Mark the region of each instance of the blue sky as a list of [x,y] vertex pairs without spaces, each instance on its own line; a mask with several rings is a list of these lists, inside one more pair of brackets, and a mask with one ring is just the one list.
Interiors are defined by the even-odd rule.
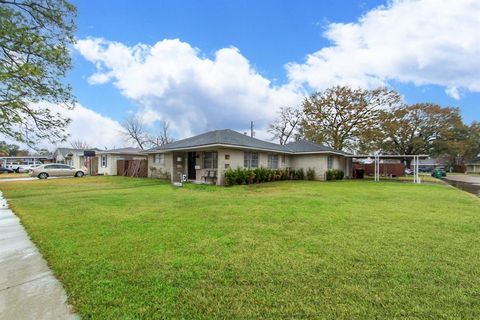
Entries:
[[[459,106],[466,123],[480,119],[479,103],[480,96],[474,72],[478,66],[473,60],[480,49],[471,40],[478,36],[475,17],[465,17],[465,21],[473,19],[463,43],[456,43],[459,38],[453,31],[450,39],[443,30],[449,30],[448,20],[457,21],[459,16],[473,14],[474,1],[444,1],[459,10],[446,6],[432,6],[432,0],[425,0],[421,8],[412,1],[270,1],[122,1],[73,1],[78,9],[78,32],[79,44],[73,53],[75,68],[69,73],[68,80],[72,84],[80,105],[113,121],[120,121],[131,114],[143,115],[146,123],[153,126],[156,120],[166,119],[174,123],[174,134],[194,133],[227,125],[239,131],[248,126],[249,117],[258,123],[259,131],[264,130],[280,104],[294,104],[304,94],[314,89],[321,90],[329,84],[348,84],[365,86],[388,85],[402,93],[408,103],[433,101],[445,106]],[[379,15],[384,15],[394,23],[395,19],[412,19],[411,25],[419,24],[415,36],[404,36],[410,27],[389,26]],[[221,73],[224,69],[232,72],[227,79],[219,78],[207,86],[209,74]],[[142,58],[125,66],[121,61],[127,59],[126,49]],[[368,50],[364,52],[361,46],[351,49],[348,42],[367,42]],[[236,82],[229,83],[229,78],[235,77],[235,67],[243,76]],[[388,45],[384,48],[378,41],[378,33],[384,27],[385,33],[380,35],[380,42],[387,41]],[[424,18],[429,16],[432,27],[424,30]],[[178,60],[164,51],[172,50],[183,58]],[[158,66],[159,76],[147,71]],[[161,49],[159,54],[153,53],[156,43]],[[148,86],[152,84],[148,92],[136,86]],[[317,58],[309,61],[307,55],[316,54]],[[178,69],[160,74],[171,66]],[[142,85],[142,75],[150,80]],[[246,109],[245,113],[237,114],[237,109]],[[432,29],[438,29],[439,34],[432,35]],[[468,59],[472,59],[473,68],[469,68]],[[185,74],[191,74],[191,79],[187,82]],[[179,39],[174,43],[161,41]],[[456,60],[459,55],[463,57],[461,63]],[[436,37],[435,42],[423,41]],[[189,125],[188,131],[179,129]],[[216,57],[220,51],[223,59]],[[431,56],[424,52],[435,52]]]

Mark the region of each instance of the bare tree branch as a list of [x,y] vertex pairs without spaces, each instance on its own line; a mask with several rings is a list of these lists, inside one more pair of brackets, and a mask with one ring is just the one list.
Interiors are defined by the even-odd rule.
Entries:
[[277,119],[272,123],[269,126],[268,132],[272,134],[274,139],[278,139],[280,144],[282,145],[286,144],[295,132],[300,121],[302,116],[302,110],[297,107],[281,107],[278,113],[279,115]]
[[132,142],[137,145],[140,149],[144,149],[148,142],[147,132],[142,122],[138,118],[134,117],[131,117],[124,120],[122,124],[123,131],[121,132],[122,134],[128,142]]

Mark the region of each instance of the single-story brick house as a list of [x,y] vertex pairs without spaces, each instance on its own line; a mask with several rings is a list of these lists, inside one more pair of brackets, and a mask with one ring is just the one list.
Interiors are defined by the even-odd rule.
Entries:
[[350,177],[352,170],[352,162],[349,154],[328,147],[304,140],[281,145],[257,139],[229,129],[212,131],[178,141],[145,151],[148,156],[148,176],[153,177],[169,179],[173,182],[178,182],[184,174],[188,180],[199,182],[211,182],[221,185],[225,184],[224,174],[227,169],[264,167],[273,169],[282,168],[290,168],[295,170],[311,168],[315,170],[315,180],[324,180],[326,171],[330,169],[338,169],[344,171],[346,177]]

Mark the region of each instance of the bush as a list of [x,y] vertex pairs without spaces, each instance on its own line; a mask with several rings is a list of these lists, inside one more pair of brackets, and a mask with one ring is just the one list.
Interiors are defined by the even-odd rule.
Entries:
[[330,181],[333,180],[342,180],[344,177],[344,172],[341,170],[329,170],[327,171],[326,172],[326,180]]
[[312,168],[308,168],[306,174],[307,180],[314,180],[315,178],[315,170]]
[[230,169],[229,169],[225,171],[225,180],[227,185],[232,185],[236,184],[236,174],[234,170]]
[[239,168],[235,169],[229,169],[225,171],[225,181],[227,185],[237,185],[259,183],[286,180],[290,179],[290,173],[288,169],[274,169],[260,168],[250,169]]
[[[227,185],[241,185],[259,183],[270,182],[284,180],[315,180],[315,170],[312,168],[307,169],[305,174],[304,169],[299,169],[295,170],[291,169],[271,169],[260,167],[262,168],[248,169],[245,168],[229,169],[225,171],[225,180]],[[344,172],[340,170],[328,170],[326,173],[326,180],[341,180],[344,176]]]
[[303,168],[296,170],[295,175],[295,179],[298,180],[304,180],[305,178],[305,174]]

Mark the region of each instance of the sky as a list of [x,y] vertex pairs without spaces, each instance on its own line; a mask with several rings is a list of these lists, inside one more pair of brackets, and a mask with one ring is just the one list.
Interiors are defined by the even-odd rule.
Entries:
[[72,140],[82,140],[101,149],[128,145],[120,134],[120,124],[126,117],[136,117],[154,131],[163,119],[170,123],[172,136],[179,139],[210,130],[228,128],[246,132],[252,120],[255,124],[256,137],[268,139],[267,126],[275,117],[280,107],[298,105],[307,94],[336,85],[370,88],[385,86],[398,90],[403,96],[406,103],[433,102],[445,106],[459,107],[466,124],[480,119],[480,1],[474,0],[320,1],[220,0],[202,1],[98,1],[74,0],[78,10],[76,43],[72,50],[74,65],[66,80],[72,84],[78,103],[74,111],[64,111],[73,121],[69,131]]

